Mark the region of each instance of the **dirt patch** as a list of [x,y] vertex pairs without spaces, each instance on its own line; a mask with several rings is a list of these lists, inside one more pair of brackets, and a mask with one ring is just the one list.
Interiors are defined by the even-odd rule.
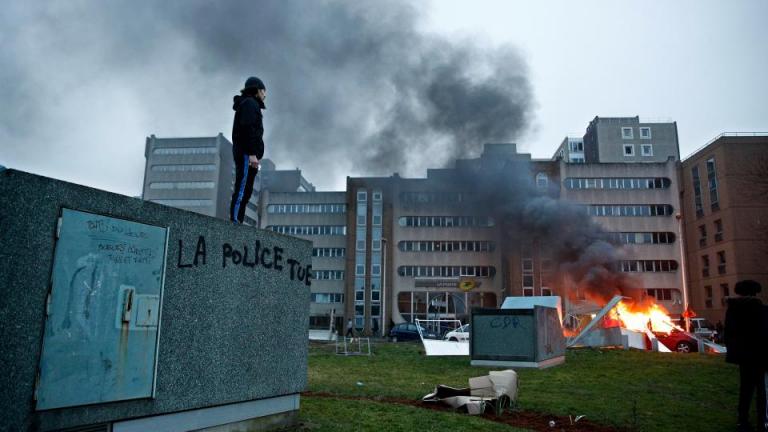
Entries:
[[[487,413],[478,416],[488,420],[538,432],[557,432],[561,431],[576,432],[620,432],[626,430],[596,423],[584,418],[573,424],[568,416],[559,416],[527,410],[515,410],[511,412],[505,412],[499,416]],[[303,392],[302,395],[309,397],[372,401],[382,403],[405,405],[425,409],[448,412],[456,412],[452,408],[445,405],[434,403],[425,403],[421,401],[402,398],[381,397],[345,396],[322,392]],[[551,421],[555,421],[554,426],[550,426]]]

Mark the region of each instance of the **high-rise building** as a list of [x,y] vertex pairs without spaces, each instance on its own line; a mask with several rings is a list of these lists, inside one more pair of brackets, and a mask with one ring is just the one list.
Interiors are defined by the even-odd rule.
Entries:
[[[146,161],[142,199],[223,219],[229,219],[230,204],[234,186],[234,167],[232,153],[232,145],[221,133],[214,137],[160,138],[152,135],[146,139],[145,154]],[[314,191],[315,187],[303,177],[300,170],[277,170],[275,165],[270,159],[262,159],[259,172],[254,182],[253,195],[247,204],[244,223],[254,226],[259,226],[258,218],[259,214],[258,207],[260,191],[267,190],[278,192],[295,192]]]
[[589,124],[583,137],[584,157],[586,163],[658,162],[665,162],[671,157],[675,160],[680,160],[677,127],[676,121],[644,120],[636,117],[595,117]]
[[[385,330],[393,323],[432,318],[452,318],[467,320],[472,307],[498,307],[506,296],[573,295],[553,280],[556,263],[552,245],[543,244],[536,233],[527,231],[527,227],[543,222],[504,220],[506,205],[525,206],[527,202],[538,202],[536,196],[572,202],[575,210],[591,216],[615,243],[623,245],[621,259],[612,263],[614,270],[631,276],[638,297],[652,296],[676,315],[681,312],[681,279],[679,239],[675,215],[678,210],[677,180],[674,159],[650,163],[569,164],[564,161],[534,160],[527,154],[517,153],[515,144],[487,144],[478,159],[457,160],[455,168],[429,170],[426,178],[407,179],[398,176],[371,178],[347,178],[347,199],[349,203],[347,248],[346,313],[362,331]],[[461,188],[462,182],[494,169],[511,170],[519,187],[533,192],[514,197],[495,196],[497,202],[478,200],[478,189]],[[565,212],[547,223],[578,223],[561,219],[569,214]],[[509,181],[509,176],[501,176],[497,181]],[[493,190],[496,184],[484,185]]]
[[344,282],[346,278],[347,236],[347,201],[345,192],[298,192],[294,191],[284,192],[274,192],[270,189],[261,191],[260,202],[261,208],[259,219],[261,228],[313,241],[311,300],[309,313],[311,328],[328,329],[331,317],[334,316],[334,324],[339,330],[343,328],[343,322],[345,295]]
[[728,298],[735,295],[733,291],[736,281],[753,278],[764,286],[759,296],[768,303],[768,217],[768,133],[725,133],[718,136],[683,161],[679,172],[680,178],[686,251],[686,262],[691,306],[696,313],[714,322],[723,321]]
[[565,137],[556,151],[552,159],[561,159],[568,163],[585,163],[584,148],[584,142],[582,137]]
[[220,133],[213,137],[177,138],[159,138],[154,135],[146,138],[145,153],[146,162],[142,198],[154,202],[188,210],[210,216],[227,219],[234,180],[234,167],[232,159],[232,144]]

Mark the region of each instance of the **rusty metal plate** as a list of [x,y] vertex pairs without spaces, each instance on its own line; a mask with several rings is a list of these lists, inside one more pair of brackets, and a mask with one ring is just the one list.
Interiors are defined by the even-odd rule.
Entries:
[[51,290],[48,302],[39,380],[36,393],[38,410],[76,406],[150,397],[154,395],[160,314],[168,232],[166,228],[63,208],[56,247]]

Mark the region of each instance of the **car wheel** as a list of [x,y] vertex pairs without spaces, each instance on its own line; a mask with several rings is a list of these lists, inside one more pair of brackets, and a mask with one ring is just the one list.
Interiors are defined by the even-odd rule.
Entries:
[[682,353],[689,353],[693,351],[693,347],[691,343],[684,341],[682,341],[678,343],[676,347],[676,351]]
[[450,340],[448,341],[457,342],[458,342],[458,339],[454,337],[452,337],[448,339]]
[[398,340],[397,336],[392,336],[391,338],[391,342],[395,343],[399,341]]

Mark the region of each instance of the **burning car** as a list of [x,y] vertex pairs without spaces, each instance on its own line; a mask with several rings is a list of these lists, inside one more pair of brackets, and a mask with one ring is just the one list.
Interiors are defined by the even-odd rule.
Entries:
[[668,348],[673,351],[683,353],[698,352],[698,341],[687,333],[676,329],[668,333],[666,332],[652,332],[657,339]]

